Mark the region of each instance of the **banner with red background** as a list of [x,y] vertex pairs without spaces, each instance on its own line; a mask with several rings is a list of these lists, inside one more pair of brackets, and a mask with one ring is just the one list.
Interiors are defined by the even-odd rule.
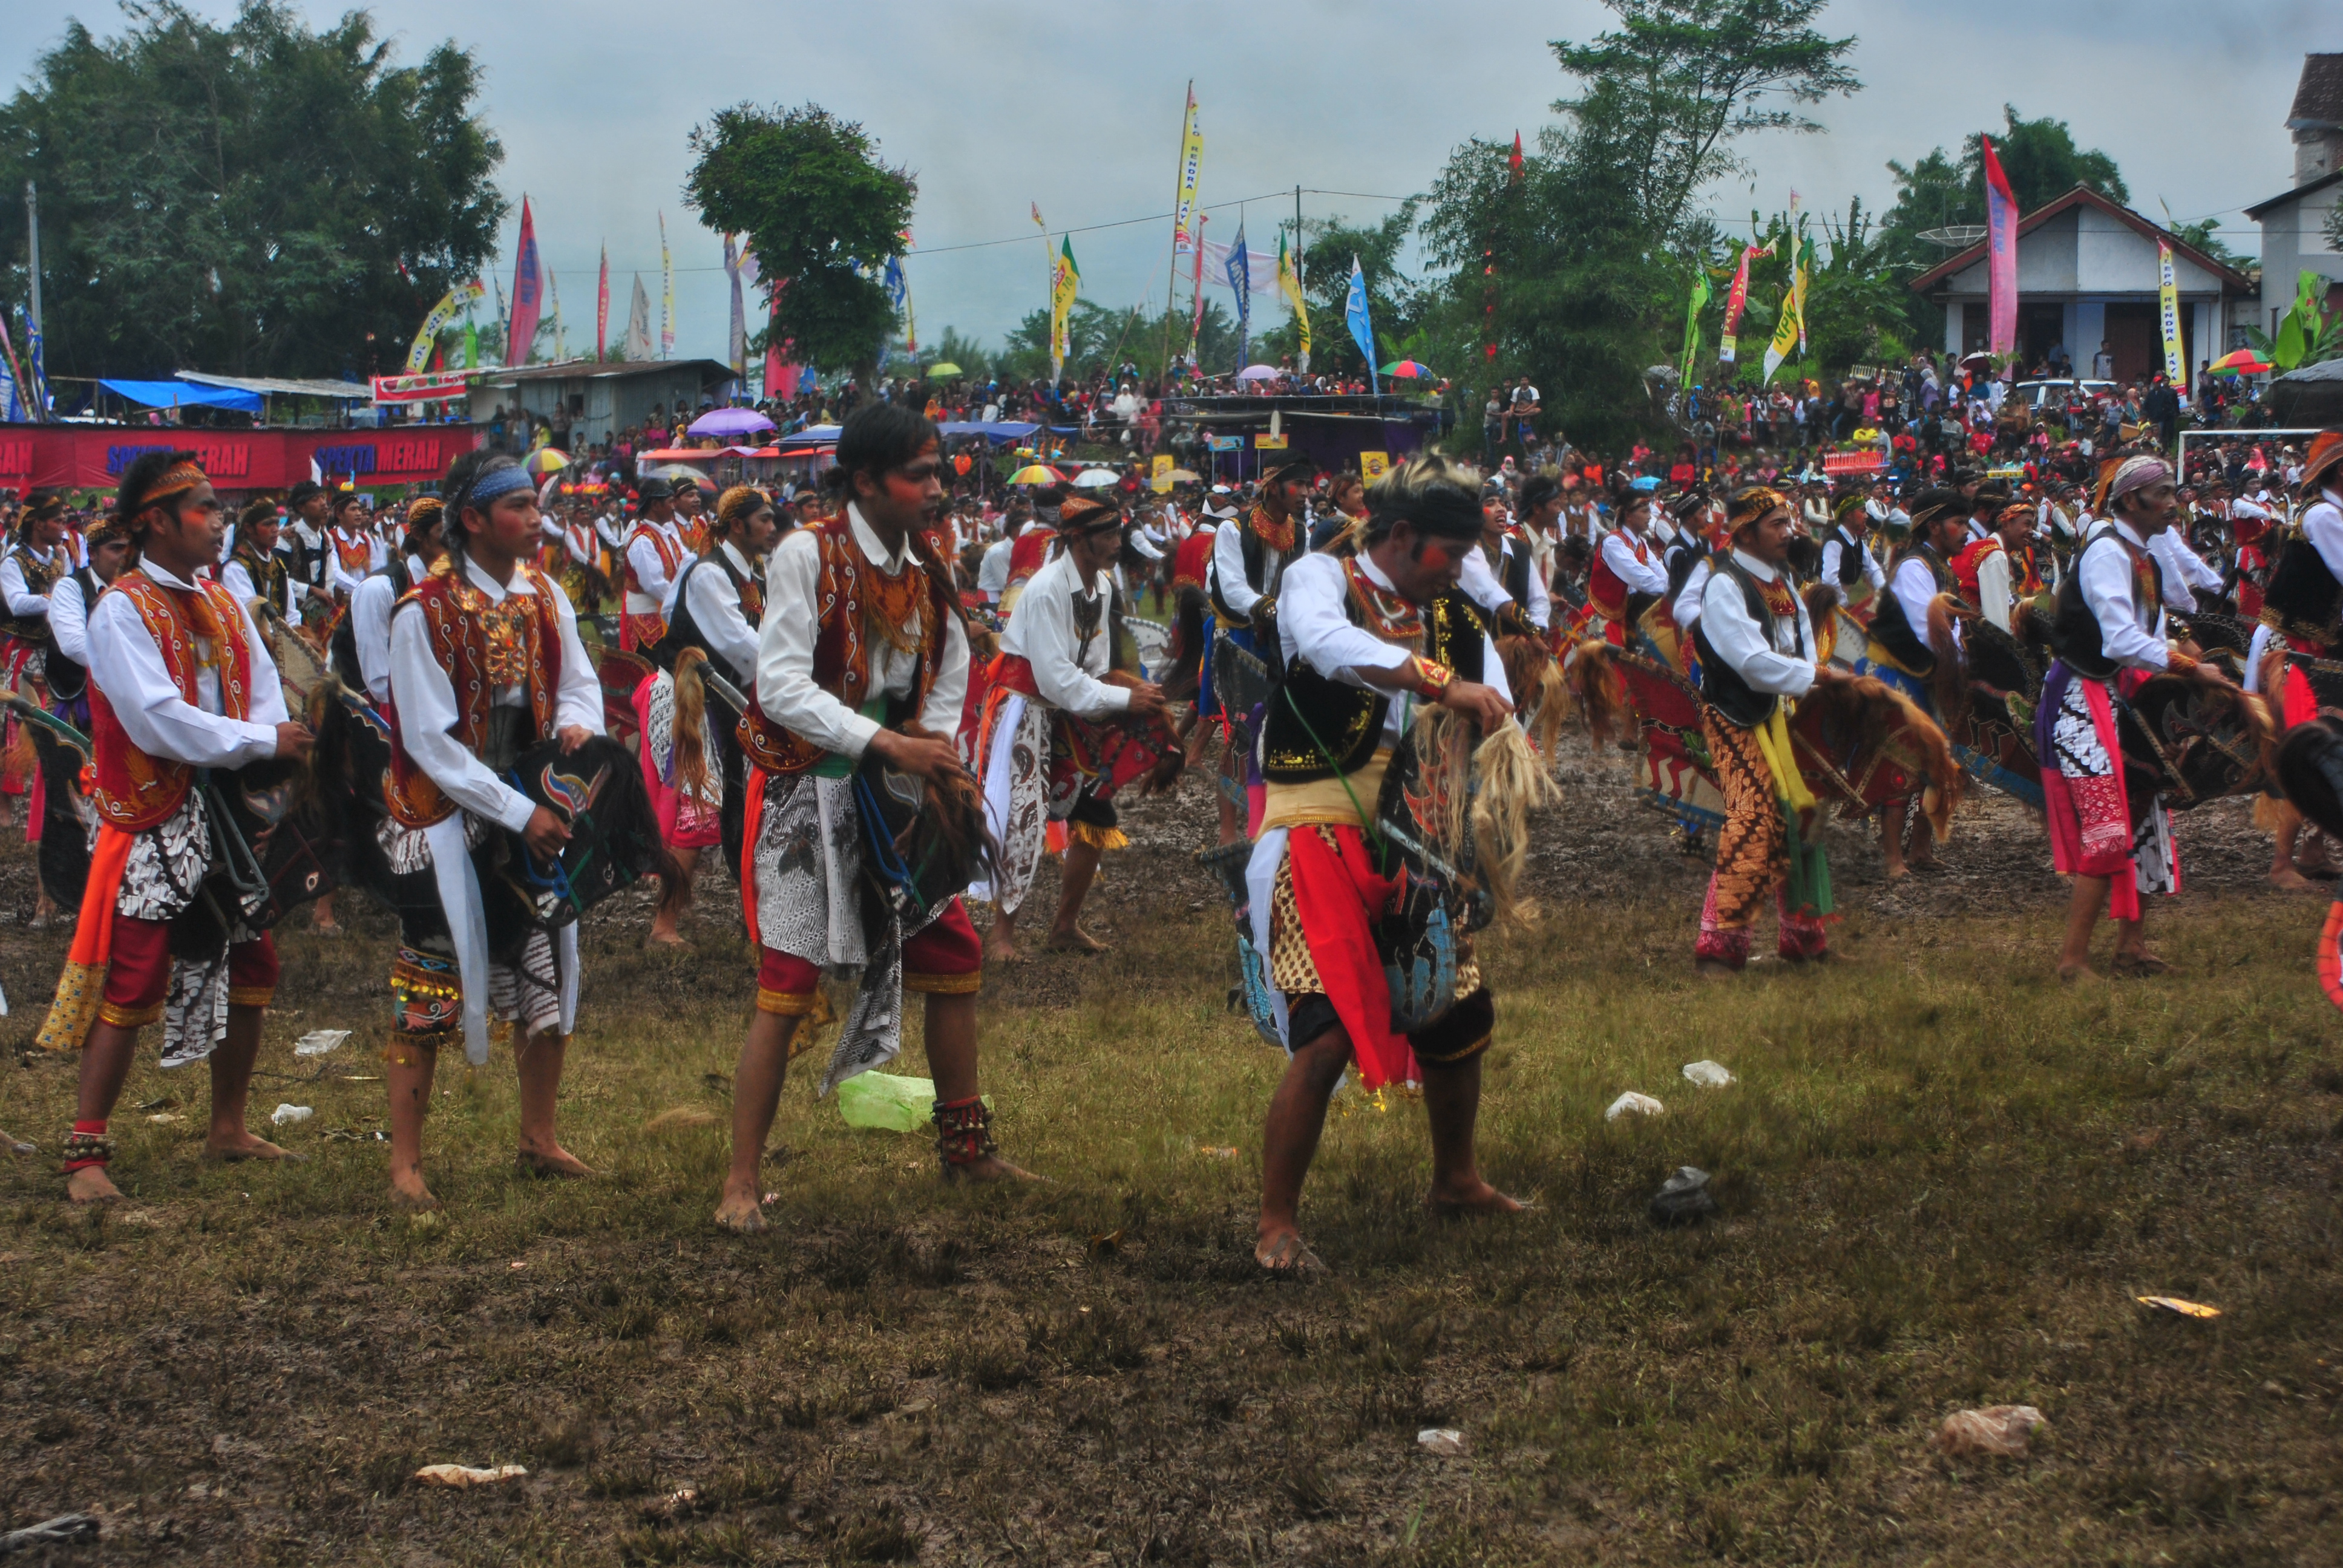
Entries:
[[14,488],[112,489],[123,470],[146,448],[193,449],[217,489],[226,492],[282,490],[310,477],[313,458],[323,475],[347,478],[360,489],[434,482],[455,457],[478,446],[480,435],[473,427],[453,425],[374,430],[214,430],[143,427],[0,425],[0,487]]

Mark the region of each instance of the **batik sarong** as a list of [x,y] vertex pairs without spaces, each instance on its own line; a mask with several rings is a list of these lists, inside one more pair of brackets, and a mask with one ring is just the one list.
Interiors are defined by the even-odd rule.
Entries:
[[2179,868],[2169,813],[2147,778],[2134,769],[2127,779],[2117,727],[2117,685],[2082,676],[2060,660],[2052,664],[2035,723],[2054,869],[2061,873],[2109,879],[2109,913],[2118,920],[2140,919],[2139,892],[2174,893],[2179,890]]
[[1727,805],[1727,819],[1717,839],[1717,865],[1707,888],[1695,949],[1696,957],[1741,968],[1748,960],[1752,928],[1769,896],[1775,904],[1779,924],[1778,954],[1787,960],[1819,957],[1827,948],[1825,920],[1833,910],[1827,865],[1818,843],[1794,837],[1794,825],[1816,811],[1792,761],[1788,731],[1780,713],[1757,730],[1727,721],[1713,706],[1703,705],[1701,723],[1717,781]]

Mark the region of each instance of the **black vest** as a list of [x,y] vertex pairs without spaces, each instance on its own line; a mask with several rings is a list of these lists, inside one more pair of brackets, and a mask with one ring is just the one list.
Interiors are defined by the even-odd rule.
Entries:
[[[1268,560],[1269,548],[1251,525],[1250,518],[1222,519],[1221,528],[1239,528],[1247,585],[1257,593],[1273,597],[1284,562],[1282,558],[1273,568]],[[1222,596],[1217,570],[1210,578],[1212,598],[1215,615],[1224,626],[1242,627],[1248,625],[1250,618],[1232,609]],[[1297,537],[1302,532],[1297,523]]]
[[[742,593],[743,615],[753,630],[758,628],[760,618],[747,617],[745,588],[750,578],[735,570],[720,548],[686,564],[676,586],[675,612],[665,636],[647,652],[656,664],[671,673],[680,654],[688,648],[698,648],[713,661],[717,658],[714,650],[690,612],[688,590],[691,573],[711,563],[730,580],[737,593]],[[754,684],[755,671],[749,671],[745,678],[720,661],[716,666],[718,672],[732,681]],[[753,565],[752,573],[761,588],[762,561]]]
[[1509,538],[1501,546],[1496,575],[1516,607],[1526,615],[1529,606],[1531,577],[1534,565],[1529,547],[1523,541]]
[[1842,526],[1834,532],[1842,552],[1837,573],[1837,583],[1843,588],[1849,588],[1864,577],[1863,563],[1866,555],[1865,546],[1861,540],[1850,540],[1846,536],[1846,530]]
[[[65,702],[78,701],[87,690],[86,668],[61,654],[51,633],[45,657],[45,679],[53,698]],[[70,580],[78,583],[83,600],[85,625],[106,585],[98,581],[91,568],[84,567],[70,574]]]
[[[1694,638],[1700,656],[1702,697],[1729,721],[1744,729],[1755,729],[1769,720],[1780,702],[1778,694],[1759,691],[1752,687],[1718,654],[1707,638],[1705,615],[1694,623]],[[1714,558],[1713,574],[1731,577],[1741,588],[1746,607],[1768,647],[1773,647],[1776,618],[1766,605],[1759,581],[1725,551]],[[1796,653],[1803,658],[1808,654],[1804,634],[1796,634]]]
[[[1893,591],[1893,572],[1890,574],[1889,590],[1880,595],[1881,602],[1870,627],[1871,635],[1904,667],[1924,677],[1934,672],[1936,656],[1926,638],[1926,627],[1912,628],[1899,596]],[[1905,560],[1917,558],[1926,566],[1939,593],[1953,589],[1956,581],[1934,549],[1925,544],[1915,542],[1898,555],[1896,565],[1898,569]]]
[[[27,547],[17,545],[8,548],[7,557],[16,559],[25,577],[27,593],[45,598],[55,583],[67,574],[35,558]],[[35,643],[44,641],[48,637],[48,624],[45,613],[19,617],[6,611],[6,607],[0,605],[0,631],[21,641]]]
[[[1372,761],[1383,736],[1391,698],[1378,690],[1347,685],[1320,674],[1304,659],[1280,668],[1267,706],[1262,742],[1262,765],[1264,779],[1286,783],[1308,782],[1353,773]],[[1487,633],[1477,612],[1461,593],[1451,589],[1421,611],[1425,635],[1422,656],[1450,668],[1460,679],[1482,681]],[[1357,604],[1346,594],[1344,609],[1353,624],[1362,624]]]
[[[329,642],[330,662],[335,673],[350,691],[370,699],[355,648],[355,618],[346,610],[340,616]],[[414,583],[407,567],[408,558],[404,551],[396,552],[383,572],[392,583],[394,605],[407,596]]]
[[281,555],[272,552],[265,556],[257,556],[239,543],[229,558],[233,562],[244,566],[253,584],[256,597],[271,608],[282,613],[286,601],[286,589],[289,575],[286,563]]
[[1667,547],[1664,553],[1668,588],[1667,600],[1672,609],[1699,563],[1711,558],[1712,548],[1704,538],[1692,531],[1680,529],[1675,541]]
[[2343,589],[2315,547],[2298,527],[2288,529],[2264,593],[2263,620],[2276,630],[2315,642],[2332,651],[2343,636]]
[[[2074,568],[2064,578],[2055,597],[2055,612],[2047,640],[2056,657],[2079,674],[2102,681],[2112,677],[2119,666],[2105,654],[2104,631],[2081,588],[2081,560],[2094,544],[2103,538],[2114,538],[2122,542],[2111,522],[2093,530],[2077,553]],[[2156,602],[2161,603],[2163,582],[2161,564],[2151,552],[2140,552],[2151,572]]]

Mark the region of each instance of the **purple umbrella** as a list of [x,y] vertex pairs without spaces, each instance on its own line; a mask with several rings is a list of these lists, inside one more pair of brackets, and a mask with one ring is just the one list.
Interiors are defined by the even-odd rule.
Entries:
[[1282,373],[1277,368],[1262,364],[1256,364],[1242,369],[1235,377],[1241,380],[1271,380],[1278,378]]
[[771,420],[752,407],[729,407],[712,410],[689,426],[689,433],[693,436],[726,437],[773,430],[775,427]]

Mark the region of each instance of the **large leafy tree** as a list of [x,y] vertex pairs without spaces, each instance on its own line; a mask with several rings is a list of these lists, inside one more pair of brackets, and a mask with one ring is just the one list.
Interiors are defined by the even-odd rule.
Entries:
[[689,139],[695,158],[685,185],[686,200],[710,228],[747,235],[775,308],[759,347],[773,337],[794,341],[796,356],[823,367],[850,367],[864,388],[874,383],[878,357],[899,318],[881,280],[885,263],[904,254],[918,186],[910,170],[883,164],[875,140],[858,124],[842,120],[816,106],[765,111],[745,104],[719,112],[709,126],[695,127]]
[[248,0],[227,25],[216,25],[170,0],[127,5],[127,30],[103,40],[75,21],[0,114],[0,254],[10,258],[9,296],[25,297],[26,212],[15,196],[30,178],[39,188],[47,364],[55,374],[166,375],[179,367],[257,375],[338,376],[396,368],[423,313],[453,282],[472,276],[489,255],[508,206],[490,180],[503,150],[476,113],[479,72],[470,54],[445,42],[415,65],[398,65],[363,10],[312,33],[289,6]]

